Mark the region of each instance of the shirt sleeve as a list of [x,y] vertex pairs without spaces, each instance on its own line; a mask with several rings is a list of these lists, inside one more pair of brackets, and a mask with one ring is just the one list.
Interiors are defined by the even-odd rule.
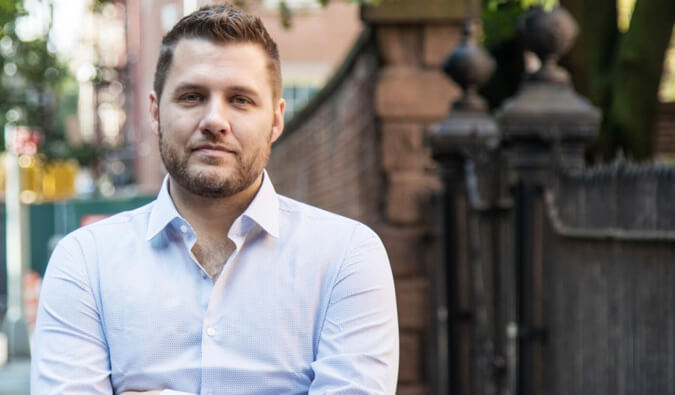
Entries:
[[80,244],[71,235],[60,242],[51,256],[42,286],[32,350],[31,373],[31,393],[35,395],[79,393],[94,394],[112,394],[108,349],[102,327],[99,313],[87,274],[85,255]]
[[386,252],[378,236],[369,229],[361,225],[356,230],[334,284],[319,341],[316,358],[312,365],[314,378],[308,394],[394,394],[397,380],[399,351],[398,326],[393,278]]

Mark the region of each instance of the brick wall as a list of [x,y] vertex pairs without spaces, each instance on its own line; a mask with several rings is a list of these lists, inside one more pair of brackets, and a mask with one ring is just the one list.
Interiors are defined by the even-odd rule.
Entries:
[[284,133],[274,146],[267,168],[278,192],[301,201],[356,219],[375,227],[380,220],[380,209],[382,197],[382,179],[379,164],[379,143],[373,108],[374,77],[378,67],[377,53],[369,33],[364,33],[336,76],[320,94],[311,102],[307,108],[288,124]]
[[284,135],[274,147],[268,170],[279,192],[300,200],[365,222],[379,233],[387,249],[395,277],[400,329],[400,347],[399,394],[430,394],[431,370],[428,351],[431,344],[429,325],[431,318],[428,266],[439,263],[428,258],[431,232],[429,222],[431,197],[441,189],[437,168],[424,141],[430,126],[447,116],[451,102],[459,96],[459,89],[441,73],[440,64],[460,40],[460,24],[452,22],[442,23],[437,22],[426,24],[373,24],[370,37],[363,36],[336,77],[309,107],[289,124]]

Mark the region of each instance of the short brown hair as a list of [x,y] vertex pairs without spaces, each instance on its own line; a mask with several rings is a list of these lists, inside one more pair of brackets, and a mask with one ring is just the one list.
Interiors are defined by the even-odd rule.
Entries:
[[227,3],[216,5],[206,6],[182,18],[163,38],[160,48],[154,79],[153,87],[158,99],[160,99],[173,58],[174,51],[179,41],[184,38],[198,38],[205,39],[217,44],[236,43],[254,43],[259,44],[266,54],[268,59],[268,68],[274,100],[279,98],[281,94],[281,78],[279,52],[276,44],[267,31],[259,17],[251,15]]

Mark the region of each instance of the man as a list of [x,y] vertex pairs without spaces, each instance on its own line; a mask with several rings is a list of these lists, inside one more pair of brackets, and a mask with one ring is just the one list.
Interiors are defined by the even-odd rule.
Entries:
[[285,103],[280,96],[281,85],[278,51],[259,19],[225,5],[202,8],[181,20],[163,39],[149,105],[154,132],[158,134],[161,157],[169,173],[155,201],[139,209],[117,215],[75,231],[59,243],[50,260],[43,285],[34,342],[31,383],[33,394],[99,394],[141,392],[169,394],[394,394],[398,361],[397,319],[392,274],[380,239],[364,225],[277,195],[264,168],[273,142],[282,134]]

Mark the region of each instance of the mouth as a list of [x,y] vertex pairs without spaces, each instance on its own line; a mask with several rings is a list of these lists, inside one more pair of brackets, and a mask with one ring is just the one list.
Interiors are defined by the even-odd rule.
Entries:
[[214,144],[204,144],[196,147],[192,149],[193,152],[198,153],[209,156],[217,156],[234,155],[236,152],[222,145]]

